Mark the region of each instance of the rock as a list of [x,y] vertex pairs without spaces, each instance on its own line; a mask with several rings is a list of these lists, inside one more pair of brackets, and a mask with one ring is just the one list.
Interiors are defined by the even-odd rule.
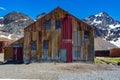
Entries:
[[22,37],[23,37],[24,33],[24,28],[28,26],[29,25],[34,22],[30,17],[22,13],[18,12],[12,12],[10,13],[9,13],[6,15],[1,19],[0,20],[0,24],[3,25],[4,25],[4,26],[0,28],[1,32],[0,31],[1,35],[7,36],[6,37],[8,36],[4,35],[4,33],[10,34],[13,35],[18,35],[13,37],[15,38],[12,39],[18,39]]

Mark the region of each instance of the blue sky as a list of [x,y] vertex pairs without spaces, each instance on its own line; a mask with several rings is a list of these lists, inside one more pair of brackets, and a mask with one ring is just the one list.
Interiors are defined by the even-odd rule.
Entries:
[[[59,6],[72,14],[81,19],[88,17],[90,15],[92,15],[98,13],[102,11],[106,12],[115,19],[120,21],[120,0],[60,0]],[[58,6],[58,0],[0,0],[0,17],[1,17],[10,12],[14,11],[21,12],[26,14],[32,18],[35,19],[37,15],[43,12],[46,12],[47,13],[52,10]]]

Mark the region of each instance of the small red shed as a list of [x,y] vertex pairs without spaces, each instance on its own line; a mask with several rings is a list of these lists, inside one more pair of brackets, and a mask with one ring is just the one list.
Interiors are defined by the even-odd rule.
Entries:
[[110,49],[110,55],[108,56],[113,57],[120,57],[120,48],[112,48],[114,49]]

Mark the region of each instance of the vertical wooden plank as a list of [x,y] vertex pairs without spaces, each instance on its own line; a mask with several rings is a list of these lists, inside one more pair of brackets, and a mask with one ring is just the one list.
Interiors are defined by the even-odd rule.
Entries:
[[91,49],[90,54],[90,60],[93,61],[94,61],[94,54],[95,56],[94,51],[94,30],[90,30],[90,51]]
[[84,60],[84,31],[81,31],[82,44],[81,45],[81,60]]

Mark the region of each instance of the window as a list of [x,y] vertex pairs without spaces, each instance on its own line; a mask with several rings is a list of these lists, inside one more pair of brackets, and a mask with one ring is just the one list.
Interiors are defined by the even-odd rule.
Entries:
[[87,29],[85,32],[84,30],[84,35],[85,41],[89,41],[89,31]]
[[78,46],[78,32],[76,31],[74,31],[74,46]]
[[80,50],[75,50],[74,53],[76,58],[80,57]]
[[51,20],[46,20],[45,25],[45,29],[47,29],[45,30],[50,29],[51,25]]
[[80,46],[81,44],[81,37],[80,39],[81,36],[79,32],[78,31],[74,31],[73,34],[73,42],[74,44],[72,45],[76,46]]
[[31,50],[36,50],[36,41],[32,41],[31,44]]
[[61,21],[60,20],[56,20],[55,24],[56,22],[55,27],[57,29],[61,28]]
[[48,44],[49,46],[48,41],[49,40],[44,40],[43,45],[43,49],[49,50],[48,49]]

